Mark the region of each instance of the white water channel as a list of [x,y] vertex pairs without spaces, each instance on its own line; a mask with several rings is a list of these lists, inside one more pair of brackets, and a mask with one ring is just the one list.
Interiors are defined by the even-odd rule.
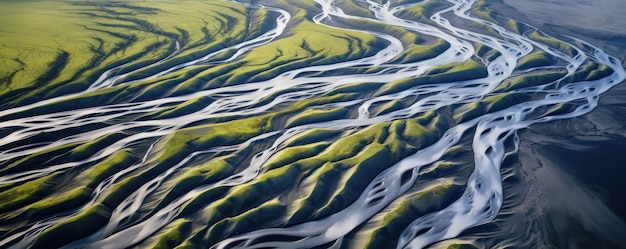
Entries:
[[[308,98],[329,92],[341,86],[361,82],[384,83],[422,75],[431,67],[469,60],[475,52],[472,43],[476,42],[497,50],[501,55],[487,64],[488,76],[483,78],[417,86],[395,93],[362,99],[326,104],[330,107],[343,106],[357,107],[360,115],[355,119],[344,119],[314,123],[262,134],[238,145],[212,148],[192,153],[174,166],[134,191],[114,210],[108,223],[99,232],[65,246],[69,248],[122,248],[139,243],[175,219],[183,205],[203,191],[220,186],[235,186],[255,179],[264,163],[280,149],[284,141],[302,132],[315,128],[345,129],[412,117],[425,112],[453,105],[479,101],[512,75],[519,59],[538,48],[564,61],[568,74],[562,78],[538,87],[524,88],[515,91],[540,94],[544,97],[517,104],[503,110],[483,115],[452,127],[434,144],[403,159],[377,176],[352,204],[331,216],[290,227],[262,229],[223,240],[212,248],[269,248],[307,248],[334,242],[334,247],[339,247],[344,236],[376,214],[414,185],[421,167],[439,160],[448,149],[457,144],[466,133],[473,132],[474,170],[461,197],[446,208],[419,218],[412,222],[397,239],[397,248],[421,248],[438,241],[458,236],[462,231],[494,219],[503,202],[500,166],[505,150],[505,141],[512,139],[518,143],[516,131],[536,123],[579,116],[589,112],[597,105],[599,95],[625,79],[626,74],[619,61],[593,46],[582,41],[591,51],[586,52],[575,47],[578,55],[572,57],[492,23],[468,15],[475,0],[448,0],[451,6],[433,14],[430,18],[437,26],[399,18],[396,13],[419,3],[398,5],[389,0],[382,4],[367,0],[359,1],[370,7],[374,17],[355,16],[340,8],[331,0],[315,0],[323,11],[313,18],[315,23],[332,27],[332,19],[359,19],[397,27],[443,39],[450,44],[450,48],[433,58],[415,63],[393,64],[388,62],[405,50],[400,40],[392,35],[365,30],[352,30],[368,33],[386,41],[387,46],[370,57],[324,65],[311,66],[285,72],[269,80],[206,90],[183,96],[73,110],[0,121],[0,127],[20,127],[0,140],[0,145],[22,140],[42,132],[51,132],[114,120],[132,114],[148,113],[201,96],[209,96],[216,100],[201,110],[185,115],[166,119],[123,122],[87,131],[46,144],[31,144],[0,152],[0,163],[67,144],[84,143],[106,135],[138,128],[153,127],[147,131],[130,135],[106,147],[87,159],[55,165],[40,169],[0,175],[0,184],[26,181],[100,160],[143,139],[159,139],[195,122],[211,118],[261,114],[278,105]],[[140,209],[146,198],[172,174],[198,156],[218,151],[235,151],[270,138],[275,139],[270,147],[258,152],[244,170],[215,183],[199,187],[185,194],[141,222],[129,226],[130,217]],[[133,170],[153,163],[149,158],[154,142],[141,161],[100,183],[88,202],[79,209],[37,222],[26,229],[0,241],[0,247],[25,248],[46,228],[69,219],[82,210],[89,208],[103,192]],[[274,28],[258,37],[173,67],[147,78],[155,78],[186,67],[207,61],[224,51],[231,49],[238,51],[224,62],[232,61],[254,48],[278,39],[286,30],[292,16],[287,11],[268,6],[250,5],[249,8],[265,8],[278,14]],[[130,84],[122,79],[128,74],[112,76],[118,67],[103,74],[86,92],[56,98],[17,108],[0,111],[2,117],[60,101],[68,100],[85,93],[121,84]],[[573,74],[588,59],[611,67],[614,72],[609,76],[596,80],[558,84],[561,80]],[[417,95],[424,96],[408,107],[375,117],[369,113],[372,106],[377,103]],[[464,20],[488,25],[499,33],[499,38],[455,27],[443,16],[452,14]],[[321,72],[356,66],[386,67],[378,73],[325,76],[302,76],[304,72]],[[569,113],[537,117],[529,115],[540,108],[575,101],[584,102]],[[297,241],[269,241],[254,243],[255,239],[271,235],[299,237]],[[398,179],[408,171],[412,172],[411,180],[402,185]],[[259,104],[264,99],[285,90],[293,90],[279,95],[269,103]]]

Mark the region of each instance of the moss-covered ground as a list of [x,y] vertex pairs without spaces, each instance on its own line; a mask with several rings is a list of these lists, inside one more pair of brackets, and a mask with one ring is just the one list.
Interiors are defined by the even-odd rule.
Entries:
[[[470,43],[475,52],[465,61],[429,65],[423,73],[395,80],[399,65],[421,62],[437,57],[452,47],[445,39],[374,21],[376,17],[363,1],[343,1],[336,4],[349,14],[365,17],[360,19],[331,18],[325,22],[342,28],[316,24],[313,18],[323,10],[313,1],[260,1],[287,11],[290,18],[283,33],[238,52],[238,46],[273,30],[281,14],[271,9],[229,1],[129,1],[35,0],[31,1],[0,1],[0,110],[1,136],[18,138],[0,145],[0,241],[10,241],[0,247],[12,245],[25,237],[20,234],[43,221],[52,221],[27,244],[33,248],[55,248],[99,234],[120,209],[133,211],[113,233],[143,223],[170,205],[181,202],[167,222],[131,246],[153,248],[204,248],[230,237],[265,228],[287,227],[326,218],[350,206],[376,176],[407,157],[437,142],[447,130],[458,124],[544,96],[523,91],[545,86],[600,79],[614,73],[610,67],[591,59],[569,75],[563,66],[566,62],[538,48],[519,59],[512,75],[471,101],[455,102],[442,108],[392,116],[437,92],[402,95],[406,90],[472,80],[482,85],[488,76],[487,67],[503,53],[482,43]],[[441,159],[420,169],[418,183],[344,237],[343,248],[393,248],[401,231],[416,218],[445,207],[459,196],[473,167],[473,159],[466,143],[449,149]],[[577,43],[568,44],[522,23],[501,16],[481,0],[470,13],[573,58],[584,45]],[[387,62],[371,66],[362,63],[340,68],[305,71],[293,77],[292,70],[358,60],[376,55],[389,44],[376,33],[391,35],[405,48]],[[452,5],[445,1],[425,1],[395,13],[399,17],[436,26],[429,16]],[[369,110],[370,117],[394,116],[379,122],[357,120],[361,103],[376,99]],[[534,114],[538,116],[562,113],[576,108],[572,103],[548,106]],[[498,32],[484,23],[466,23],[472,29],[492,36]],[[246,95],[250,105],[221,105],[224,100],[239,101],[236,97]],[[356,76],[388,73],[390,81]],[[297,133],[274,146],[279,136],[291,132]],[[37,116],[69,123],[46,123]],[[452,244],[447,248],[472,248],[465,244]],[[304,97],[289,95],[304,91],[314,92]],[[307,78],[309,84],[296,85],[297,80]]]

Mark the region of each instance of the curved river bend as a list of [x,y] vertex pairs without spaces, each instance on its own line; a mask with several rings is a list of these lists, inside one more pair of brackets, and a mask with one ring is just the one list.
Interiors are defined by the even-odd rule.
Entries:
[[[90,185],[88,196],[78,203],[37,216],[28,215],[29,206],[5,212],[0,247],[15,248],[41,247],[50,241],[52,235],[74,224],[89,223],[88,215],[103,216],[83,235],[53,244],[65,248],[104,248],[149,247],[174,233],[178,236],[166,245],[219,248],[338,248],[367,247],[424,248],[436,242],[457,237],[465,230],[494,220],[507,196],[503,191],[501,167],[505,158],[515,153],[520,142],[516,132],[533,124],[576,117],[592,111],[602,94],[626,78],[622,63],[593,45],[574,38],[559,41],[521,23],[509,22],[502,17],[480,15],[482,1],[468,0],[426,1],[421,2],[357,0],[350,4],[329,0],[316,0],[304,16],[290,7],[271,1],[256,3],[233,2],[251,9],[265,9],[276,17],[260,35],[186,61],[169,64],[181,51],[180,44],[166,57],[137,69],[119,74],[124,65],[106,70],[86,90],[0,111],[1,144],[12,145],[0,151],[0,185],[5,192],[15,186],[56,174],[74,176],[127,150],[134,155],[132,162]],[[216,67],[241,62],[246,55],[292,36],[303,18],[317,27],[370,37],[377,43],[361,44],[371,52],[286,68],[268,78],[220,85],[184,94],[130,101],[104,102],[88,108],[73,106],[58,112],[45,107],[103,93],[107,90],[148,81],[157,81],[196,66]],[[401,123],[416,142],[405,137],[393,142],[392,127],[373,138],[353,144],[360,150],[372,149],[377,153],[349,152],[334,146],[380,126],[391,127]],[[438,41],[448,45],[435,54],[415,60],[398,60],[413,50],[404,33],[416,34],[429,46]],[[114,134],[115,138],[82,157],[55,157],[44,152],[93,141]],[[202,180],[182,178],[187,171],[224,159],[232,169]],[[429,192],[439,206],[418,214],[404,214],[401,205],[414,205],[409,197]],[[207,125],[249,120],[273,113],[287,113],[269,121],[261,121],[249,133],[244,126],[193,129]],[[199,108],[167,116],[151,115],[197,99],[211,99]],[[427,176],[437,165],[456,160],[461,168]],[[31,155],[45,155],[40,167],[16,167]],[[308,151],[279,163],[289,150],[305,144]],[[127,80],[132,74],[167,64],[153,74]],[[31,138],[44,134],[65,134],[56,140],[41,142]],[[551,59],[549,64],[526,63],[539,53]],[[206,143],[199,137],[225,133],[216,129],[226,129],[226,135]],[[453,187],[438,194],[430,190],[439,183]],[[398,142],[407,149],[373,149]],[[302,118],[310,109],[331,115]],[[467,156],[454,158],[452,151],[459,149],[472,152]],[[319,203],[307,202],[317,191],[324,192]],[[331,150],[347,154],[339,159],[328,159]],[[294,112],[283,111],[323,97]],[[385,228],[392,232],[392,224],[398,224],[395,233],[377,234]],[[468,61],[480,66],[478,70],[467,69]],[[359,161],[347,169],[347,157]],[[169,154],[169,148],[182,147],[181,151]],[[321,131],[326,135],[317,138],[309,135]],[[407,123],[417,119],[420,124],[411,126]],[[222,170],[217,163],[209,171]],[[331,97],[338,93],[348,93],[343,97]],[[321,163],[306,167],[308,161]],[[385,158],[380,151],[391,151]]]

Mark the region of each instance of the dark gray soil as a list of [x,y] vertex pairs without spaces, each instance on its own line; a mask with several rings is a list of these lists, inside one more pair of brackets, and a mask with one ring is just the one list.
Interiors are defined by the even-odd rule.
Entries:
[[[503,166],[504,183],[505,201],[500,214],[495,221],[467,231],[459,239],[469,241],[482,248],[504,247],[509,248],[626,248],[626,82],[623,82],[601,96],[599,105],[591,113],[577,118],[534,125],[518,133],[522,141],[516,162]],[[490,0],[490,7],[500,15],[530,24],[553,36],[561,38],[568,36],[577,37],[598,46],[619,59],[626,65],[626,0]]]

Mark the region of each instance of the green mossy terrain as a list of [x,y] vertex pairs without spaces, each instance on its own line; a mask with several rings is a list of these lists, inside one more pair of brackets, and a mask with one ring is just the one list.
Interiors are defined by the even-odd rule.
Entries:
[[562,78],[568,74],[565,70],[558,70],[560,71],[555,71],[535,72],[514,77],[509,78],[500,84],[493,92],[507,92],[518,89],[528,87],[541,85],[550,83]]
[[416,5],[409,8],[405,9],[398,14],[398,16],[408,19],[423,22],[429,24],[433,24],[429,17],[437,11],[450,6],[450,3],[445,2],[441,1],[427,1],[422,4]]
[[554,64],[556,62],[555,59],[545,52],[546,51],[541,50],[537,50],[539,51],[535,51],[528,55],[522,58],[518,63],[517,69],[522,70],[544,66],[550,66]]
[[[314,1],[145,1],[0,1],[0,123],[0,137],[16,137],[0,147],[0,241],[11,240],[7,247],[26,237],[20,233],[49,220],[51,224],[35,231],[28,248],[56,248],[97,234],[117,218],[116,211],[130,211],[113,233],[145,222],[162,210],[176,204],[164,222],[131,247],[154,248],[205,248],[231,237],[266,228],[285,228],[328,218],[354,203],[377,176],[400,161],[436,143],[452,126],[529,101],[543,98],[545,93],[530,94],[524,90],[573,82],[598,80],[614,73],[610,67],[590,58],[573,73],[568,73],[560,59],[537,47],[529,54],[520,58],[511,76],[491,88],[442,108],[412,110],[413,104],[438,93],[428,91],[434,86],[449,85],[473,79],[479,87],[489,84],[487,66],[503,54],[499,50],[477,42],[469,43],[475,50],[470,59],[435,58],[452,48],[448,41],[410,29],[381,23],[364,1],[340,1],[335,4],[347,13],[364,18],[326,18],[321,26],[314,21],[322,7]],[[396,248],[396,239],[414,219],[446,207],[462,193],[474,163],[467,133],[460,144],[446,150],[443,157],[414,171],[404,172],[399,180],[404,184],[417,177],[411,188],[344,236],[341,248]],[[578,41],[570,45],[522,23],[501,16],[485,1],[479,1],[469,14],[491,22],[573,58],[579,49],[590,50]],[[437,27],[429,16],[452,5],[445,1],[424,1],[397,12],[395,16]],[[385,63],[368,61],[322,71],[320,67],[374,56],[390,44],[378,34],[392,35],[405,49]],[[291,16],[283,33],[242,48],[238,46],[274,30],[280,13],[271,8],[259,8],[258,3],[284,10]],[[575,102],[545,106],[528,115],[539,117],[567,113],[579,107]],[[491,26],[458,18],[450,21],[465,28],[502,39]],[[406,64],[413,66],[426,61],[430,64],[411,77],[390,80]],[[368,117],[359,117],[361,104],[372,100]],[[448,248],[474,248],[469,244],[450,242]],[[418,87],[424,87],[422,93],[402,95]],[[243,102],[241,106],[223,104],[228,100]],[[280,142],[278,138],[293,131],[293,135]],[[391,77],[373,80],[378,74]],[[307,84],[297,85],[300,79],[307,79]],[[313,93],[298,97],[305,90]]]
[[438,183],[438,186],[424,189],[420,192],[408,194],[402,199],[397,200],[388,207],[386,211],[372,218],[369,223],[372,228],[355,235],[359,239],[355,239],[356,243],[350,246],[362,248],[395,248],[395,241],[391,241],[383,239],[401,233],[405,227],[409,225],[413,220],[423,215],[443,208],[449,201],[452,197],[451,194],[459,191],[459,186],[454,185],[449,182],[443,181]]
[[50,1],[11,1],[2,3],[0,47],[1,61],[4,66],[0,73],[0,83],[4,85],[0,90],[3,107],[32,102],[52,96],[85,90],[90,82],[96,80],[97,75],[116,66],[121,66],[119,72],[128,72],[142,68],[128,77],[140,79],[142,74],[149,74],[154,71],[167,66],[167,62],[151,69],[144,67],[165,58],[175,51],[175,42],[179,43],[181,52],[170,58],[170,66],[178,60],[196,57],[200,54],[242,41],[249,32],[243,32],[250,18],[257,16],[262,20],[254,20],[254,27],[262,28],[264,15],[261,9],[257,15],[248,16],[243,6],[234,3],[220,2],[188,1],[183,5],[172,2],[138,2],[131,4],[102,3],[75,1],[60,2]]
[[555,49],[571,57],[572,57],[576,56],[578,52],[571,46],[565,43],[554,38],[548,36],[538,31],[533,31],[527,36],[531,39],[535,41],[540,42],[549,46],[550,47]]
[[487,75],[487,70],[479,63],[473,60],[469,60],[464,62],[447,65],[436,66],[430,69],[423,76],[395,81],[390,82],[381,87],[378,94],[382,95],[401,91],[416,86],[427,84],[433,84],[453,81],[460,78],[465,79],[474,79],[488,76]]

